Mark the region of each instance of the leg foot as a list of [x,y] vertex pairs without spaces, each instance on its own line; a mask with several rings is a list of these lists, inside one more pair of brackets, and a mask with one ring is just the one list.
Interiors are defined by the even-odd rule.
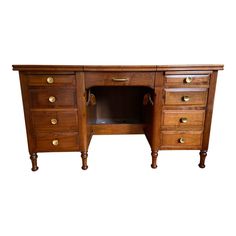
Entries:
[[200,154],[200,160],[199,167],[201,168],[205,168],[205,160],[207,155],[207,151],[203,151],[205,150],[201,151],[200,150],[199,156]]
[[37,153],[32,153],[30,157],[32,163],[32,167],[31,170],[33,171],[37,171],[38,170],[37,161],[37,156],[38,158]]
[[157,161],[158,151],[152,151],[151,156],[152,154],[152,162],[151,166],[153,169],[157,168]]
[[82,167],[80,167],[84,170],[87,170],[88,168],[87,162],[88,152],[81,152],[82,163]]

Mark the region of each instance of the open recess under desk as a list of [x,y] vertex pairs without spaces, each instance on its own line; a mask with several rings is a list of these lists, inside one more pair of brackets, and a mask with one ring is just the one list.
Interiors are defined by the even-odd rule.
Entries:
[[159,150],[200,150],[200,160],[199,167],[204,168],[208,148],[212,115],[215,90],[218,70],[222,70],[224,65],[183,65],[161,66],[88,66],[42,65],[13,65],[13,70],[19,70],[29,150],[33,171],[37,170],[37,152],[81,151],[82,169],[88,169],[87,161],[89,144],[93,134],[145,134],[151,148],[152,168],[157,168],[157,158]]

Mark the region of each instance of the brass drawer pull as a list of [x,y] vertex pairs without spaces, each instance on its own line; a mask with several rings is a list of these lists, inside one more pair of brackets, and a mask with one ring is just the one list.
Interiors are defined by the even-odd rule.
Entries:
[[54,103],[56,100],[57,99],[53,96],[51,96],[48,98],[49,102]]
[[125,82],[129,81],[129,78],[117,78],[113,77],[112,80],[112,81],[117,82]]
[[57,119],[53,118],[51,120],[51,124],[53,125],[57,124]]
[[184,83],[191,83],[192,81],[192,77],[187,77],[184,79]]
[[179,143],[184,144],[185,142],[184,138],[179,138],[178,141]]
[[52,145],[54,146],[58,146],[59,145],[59,141],[60,140],[56,139],[52,141]]
[[182,99],[182,101],[187,102],[191,99],[190,98],[189,96],[183,96]]
[[180,117],[180,122],[183,123],[187,123],[188,119],[186,117],[182,117],[181,119]]
[[52,77],[48,77],[47,79],[47,83],[50,84],[54,83],[54,78]]

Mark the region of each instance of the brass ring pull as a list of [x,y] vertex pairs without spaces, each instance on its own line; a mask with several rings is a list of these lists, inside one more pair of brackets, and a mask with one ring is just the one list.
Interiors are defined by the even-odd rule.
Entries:
[[52,77],[48,77],[47,79],[47,83],[50,84],[54,83],[54,78]]
[[129,78],[117,78],[113,77],[112,80],[112,81],[117,82],[125,82],[129,81]]
[[187,102],[191,99],[190,98],[189,96],[183,96],[182,99],[182,101]]
[[186,143],[185,142],[184,137],[183,139],[182,137],[178,139],[178,142],[182,144]]
[[48,98],[49,102],[54,103],[56,100],[57,99],[53,96],[51,96]]
[[183,123],[187,123],[188,119],[186,117],[182,117],[181,119],[180,117],[180,122]]
[[192,77],[187,77],[184,79],[184,83],[191,83],[192,81]]
[[53,118],[51,120],[51,124],[53,125],[57,124],[57,119]]
[[58,146],[59,145],[59,141],[60,140],[56,139],[52,141],[52,145],[54,146]]

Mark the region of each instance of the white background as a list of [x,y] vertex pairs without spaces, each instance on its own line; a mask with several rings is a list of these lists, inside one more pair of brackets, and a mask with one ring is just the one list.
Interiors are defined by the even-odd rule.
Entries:
[[[236,176],[235,136],[235,72],[235,61],[236,47],[235,26],[236,18],[234,1],[209,1],[205,0],[191,1],[184,0],[174,1],[167,0],[163,1],[123,1],[91,1],[59,1],[6,0],[0,2],[0,75],[1,79],[0,96],[1,119],[0,126],[0,235],[41,235],[166,235],[235,235],[236,200],[235,185]],[[94,136],[89,149],[89,170],[81,171],[80,153],[52,153],[39,155],[39,171],[34,173],[30,171],[31,165],[28,154],[18,74],[10,69],[12,64],[142,64],[192,64],[225,63],[225,71],[219,71],[210,144],[205,170],[198,168],[199,157],[197,151],[163,151],[159,153],[158,163],[159,167],[155,170],[150,168],[151,158],[148,144],[143,135],[123,136]]]

